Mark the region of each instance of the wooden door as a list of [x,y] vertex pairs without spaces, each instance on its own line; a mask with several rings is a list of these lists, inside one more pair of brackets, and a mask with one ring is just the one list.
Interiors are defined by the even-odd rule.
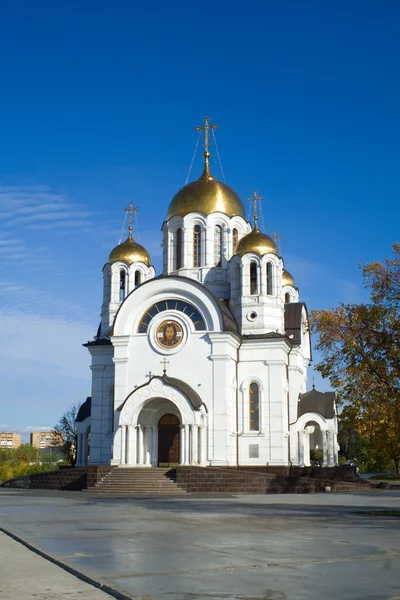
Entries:
[[161,417],[158,426],[158,466],[177,466],[179,463],[180,429],[179,419],[174,415],[168,414]]

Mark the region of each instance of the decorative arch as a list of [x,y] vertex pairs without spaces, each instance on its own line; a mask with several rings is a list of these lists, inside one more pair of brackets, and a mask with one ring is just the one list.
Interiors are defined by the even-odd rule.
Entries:
[[136,389],[128,395],[122,406],[118,409],[120,412],[120,425],[138,425],[138,417],[144,407],[149,403],[157,399],[165,399],[174,405],[178,413],[177,415],[182,425],[200,424],[201,421],[200,416],[204,411],[203,407],[199,410],[195,410],[192,405],[189,398],[183,392],[167,382],[160,377],[154,377],[150,382]]
[[227,327],[224,309],[207,288],[201,284],[185,277],[175,276],[152,278],[145,282],[138,288],[132,291],[118,309],[114,321],[112,332],[112,336],[130,336],[136,332],[145,307],[151,306],[157,302],[171,298],[188,302],[196,308],[203,317],[206,331],[224,331]]

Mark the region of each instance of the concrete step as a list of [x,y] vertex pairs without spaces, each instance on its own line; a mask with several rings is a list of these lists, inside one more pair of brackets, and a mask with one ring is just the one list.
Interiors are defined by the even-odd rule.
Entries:
[[158,495],[162,494],[171,495],[177,495],[186,494],[186,492],[178,487],[175,481],[175,471],[170,468],[146,468],[122,467],[113,469],[100,481],[95,486],[88,489],[88,491],[103,493],[125,493],[135,495]]

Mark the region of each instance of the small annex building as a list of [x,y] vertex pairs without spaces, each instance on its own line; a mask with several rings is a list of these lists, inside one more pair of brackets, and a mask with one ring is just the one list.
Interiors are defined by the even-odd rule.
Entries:
[[144,467],[187,465],[210,466],[267,466],[310,465],[310,449],[322,449],[324,465],[337,465],[337,426],[334,395],[306,390],[311,351],[307,312],[293,277],[286,269],[275,239],[259,230],[256,193],[253,225],[246,218],[243,202],[233,189],[213,177],[209,167],[208,124],[206,119],[204,165],[201,176],[178,191],[167,208],[163,224],[163,272],[157,275],[147,250],[132,238],[132,204],[127,239],[112,250],[103,270],[104,283],[100,327],[94,339],[85,344],[91,355],[92,387],[91,395],[82,406],[77,417],[78,443],[78,465],[126,465]]

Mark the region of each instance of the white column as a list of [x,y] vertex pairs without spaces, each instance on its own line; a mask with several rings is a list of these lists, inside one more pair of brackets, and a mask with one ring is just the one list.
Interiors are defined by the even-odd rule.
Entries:
[[144,462],[144,458],[143,427],[140,425],[138,425],[138,464],[139,466],[143,466]]
[[147,425],[145,432],[145,466],[150,467],[151,465],[151,460],[152,438],[152,428],[148,426]]
[[180,449],[179,464],[184,466],[185,462],[185,426],[181,424],[180,429]]
[[207,441],[207,431],[205,426],[201,426],[200,429],[200,453],[199,462],[201,466],[205,466],[206,464]]
[[184,425],[184,441],[185,439],[184,448],[184,463],[185,465],[189,465],[189,449],[190,444],[189,435],[189,425]]
[[196,465],[198,464],[198,427],[196,424],[192,425],[191,426],[191,464]]
[[203,249],[204,255],[204,262],[202,262],[202,266],[214,266],[214,226],[206,226],[204,233],[204,251]]
[[298,431],[299,447],[299,465],[304,468],[304,435],[305,435],[304,431],[300,431],[299,433]]
[[322,467],[326,467],[328,463],[328,458],[327,439],[327,432],[324,430],[321,431],[322,441],[322,456],[323,454],[322,463]]
[[127,464],[126,463],[126,426],[122,425],[124,426],[121,426],[121,465]]
[[130,430],[129,439],[130,441],[129,446],[128,463],[132,465],[132,466],[136,466],[137,464],[137,427],[135,426],[130,426]]
[[328,466],[330,467],[334,466],[334,459],[333,438],[333,432],[329,430],[328,429],[327,435],[327,439],[328,445],[327,443],[328,449]]
[[158,434],[158,430],[157,426],[153,426],[152,429],[152,446],[151,461],[153,466],[156,467],[158,466],[158,454],[157,450]]

